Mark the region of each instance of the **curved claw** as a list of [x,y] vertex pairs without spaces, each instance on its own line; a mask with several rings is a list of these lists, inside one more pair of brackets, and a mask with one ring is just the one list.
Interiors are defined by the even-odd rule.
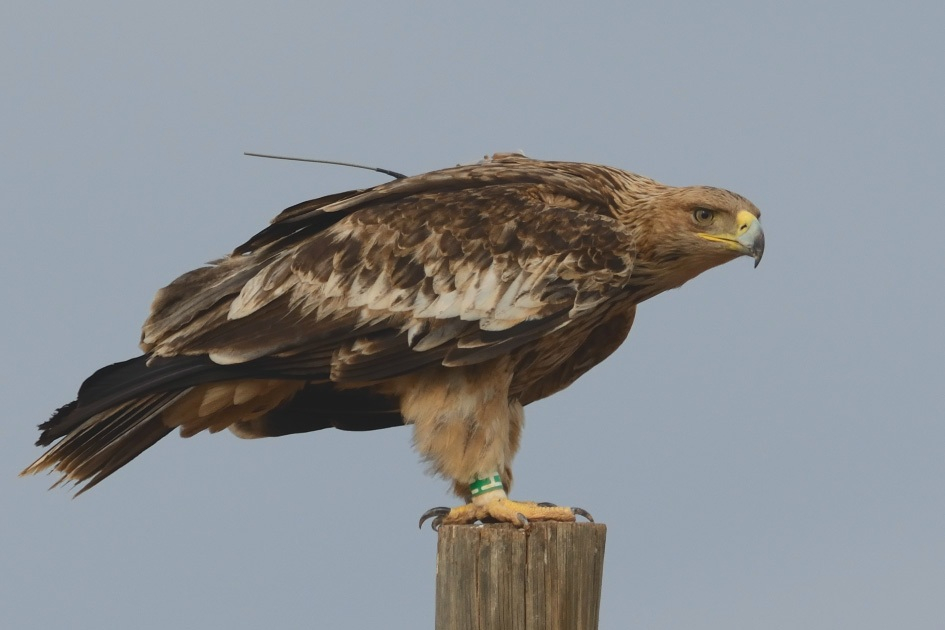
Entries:
[[523,530],[528,531],[530,528],[530,522],[521,512],[516,514],[517,519]]
[[583,509],[578,507],[572,507],[571,510],[572,514],[582,516],[590,522],[594,524],[594,520],[590,513]]
[[450,508],[444,507],[435,507],[428,510],[420,517],[419,524],[419,528],[422,528],[425,521],[433,517],[434,519],[431,526],[435,532],[442,523],[442,518],[451,512]]
[[540,507],[558,507],[558,505],[554,503],[550,502],[540,502],[536,504]]

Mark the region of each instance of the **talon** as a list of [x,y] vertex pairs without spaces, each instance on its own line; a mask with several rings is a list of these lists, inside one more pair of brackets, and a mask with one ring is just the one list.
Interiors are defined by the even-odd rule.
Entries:
[[433,517],[436,517],[431,525],[435,532],[440,524],[442,524],[442,518],[450,512],[450,508],[444,507],[435,507],[428,510],[420,517],[419,524],[419,528],[422,528],[425,521]]
[[590,522],[594,522],[590,514],[582,508],[561,507],[549,502],[541,503],[511,501],[506,497],[497,498],[481,505],[471,503],[451,509],[446,507],[436,507],[428,510],[420,517],[419,528],[423,526],[426,521],[432,519],[431,528],[437,532],[443,524],[509,523],[526,531],[530,530],[532,522],[575,522],[575,516],[582,516]]
[[574,506],[571,510],[572,514],[582,516],[590,522],[594,524],[594,520],[590,513],[583,509]]
[[558,505],[554,503],[550,502],[540,502],[536,504],[540,507],[558,507]]

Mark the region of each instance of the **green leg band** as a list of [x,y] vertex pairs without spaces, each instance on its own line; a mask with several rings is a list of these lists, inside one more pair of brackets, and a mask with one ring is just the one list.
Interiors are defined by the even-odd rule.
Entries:
[[475,497],[490,492],[498,490],[505,490],[498,472],[491,472],[481,479],[477,474],[473,482],[469,485],[471,497]]

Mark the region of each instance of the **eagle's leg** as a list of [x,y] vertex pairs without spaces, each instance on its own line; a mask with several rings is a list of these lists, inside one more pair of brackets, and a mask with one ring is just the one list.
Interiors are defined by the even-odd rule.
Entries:
[[544,521],[573,522],[578,514],[593,522],[591,516],[581,508],[561,507],[548,503],[523,502],[510,500],[505,491],[499,473],[493,472],[486,475],[476,475],[468,490],[472,500],[465,505],[454,508],[434,508],[426,512],[420,519],[420,527],[428,518],[433,518],[432,525],[435,530],[441,525],[460,524],[470,524],[476,522],[504,522],[513,524],[527,529],[531,521]]
[[436,473],[454,482],[454,491],[468,503],[456,508],[435,508],[425,513],[420,523],[434,517],[434,527],[444,524],[464,524],[476,522],[506,522],[527,528],[529,521],[575,521],[575,513],[587,516],[585,511],[536,503],[511,501],[505,492],[512,482],[511,463],[517,450],[524,419],[524,410],[520,401],[508,393],[515,363],[508,357],[501,357],[485,363],[448,369],[432,368],[417,376],[404,377],[393,384],[392,392],[400,397],[401,412],[407,423],[414,425],[414,445]]

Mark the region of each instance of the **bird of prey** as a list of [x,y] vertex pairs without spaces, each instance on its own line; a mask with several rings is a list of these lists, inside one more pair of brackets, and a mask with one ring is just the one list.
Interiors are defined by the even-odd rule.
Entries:
[[157,293],[141,334],[141,356],[100,369],[83,383],[76,398],[40,426],[39,446],[49,447],[23,474],[52,470],[87,491],[175,429],[184,437],[227,429],[244,438],[279,436],[330,428],[358,431],[412,424],[415,448],[433,471],[450,482],[465,505],[430,510],[434,525],[497,521],[526,526],[532,520],[572,521],[582,510],[508,499],[526,404],[559,392],[617,349],[629,333],[638,304],[738,256],[763,257],[764,239],[757,208],[742,196],[716,187],[671,187],[632,173],[600,165],[530,159],[518,154],[497,154],[476,164],[448,168],[300,203],[283,211],[265,228],[227,256],[184,274]]

